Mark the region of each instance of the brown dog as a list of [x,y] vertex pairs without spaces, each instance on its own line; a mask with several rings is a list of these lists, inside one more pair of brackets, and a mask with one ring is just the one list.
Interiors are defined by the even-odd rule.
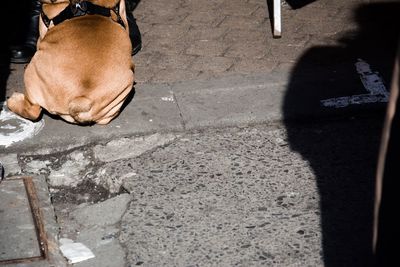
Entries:
[[131,46],[125,10],[125,0],[90,0],[86,1],[50,0],[43,0],[43,10],[40,20],[39,28],[40,34],[37,51],[26,69],[24,74],[25,90],[24,94],[14,93],[7,101],[7,105],[10,110],[21,116],[34,121],[38,119],[44,107],[51,114],[59,115],[68,122],[82,124],[96,123],[101,124],[107,124],[119,114],[121,106],[133,87],[134,79],[134,66],[131,55]]

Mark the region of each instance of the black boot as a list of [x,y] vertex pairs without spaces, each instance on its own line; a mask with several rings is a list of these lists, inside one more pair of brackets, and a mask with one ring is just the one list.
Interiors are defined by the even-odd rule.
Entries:
[[141,50],[142,46],[141,34],[135,19],[132,13],[138,2],[137,0],[127,0],[126,2],[126,6],[127,18],[129,30],[129,35],[131,40],[132,46],[132,55],[136,54]]
[[10,57],[11,55],[10,61],[13,63],[28,63],[36,51],[36,47],[39,34],[38,23],[39,25],[39,18],[41,10],[41,2],[38,0],[32,0],[29,15],[30,16],[29,20],[29,24],[26,35],[24,39],[21,44],[14,45],[10,47]]

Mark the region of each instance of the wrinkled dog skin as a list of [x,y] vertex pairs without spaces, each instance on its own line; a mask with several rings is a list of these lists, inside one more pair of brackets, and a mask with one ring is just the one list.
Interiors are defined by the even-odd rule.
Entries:
[[[119,5],[119,12],[125,28],[116,22],[117,18],[116,14],[111,10],[111,17],[99,15],[86,15],[66,20],[56,25],[51,24],[48,28],[40,17],[39,28],[40,34],[37,47],[37,51],[24,72],[25,94],[15,93],[7,100],[7,105],[10,110],[23,117],[33,121],[37,120],[40,116],[43,108],[52,114],[57,115],[70,123],[83,124],[107,124],[119,114],[122,105],[133,87],[134,79],[134,66],[131,55],[131,46],[125,8],[125,0],[90,0],[93,4],[104,7],[109,8]],[[70,3],[79,1],[53,0],[43,0],[43,11],[50,20],[66,8]]]

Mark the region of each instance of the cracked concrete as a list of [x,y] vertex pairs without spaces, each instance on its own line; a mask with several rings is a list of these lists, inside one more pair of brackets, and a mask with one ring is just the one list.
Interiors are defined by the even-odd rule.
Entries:
[[95,258],[90,259],[73,265],[83,267],[85,266],[125,266],[125,252],[118,239],[120,232],[120,222],[121,218],[126,211],[128,203],[132,200],[130,194],[122,194],[95,204],[84,204],[77,206],[74,210],[70,210],[68,216],[59,215],[62,221],[65,226],[61,231],[63,238],[72,238],[77,242],[84,244],[94,253]]
[[[115,162],[137,157],[152,150],[166,145],[174,141],[178,137],[174,134],[153,134],[153,135],[129,138],[115,139],[103,145],[87,146],[60,153],[50,154],[46,155],[30,153],[30,155],[20,155],[22,173],[30,174],[36,174],[40,173],[46,175],[49,185],[54,188],[63,187],[75,187],[84,181],[89,180],[113,193],[119,192],[124,180],[136,174],[135,170],[128,167],[122,171],[115,168]],[[18,154],[12,154],[4,158],[4,162],[7,168],[10,167],[10,171],[21,172],[16,158]],[[9,171],[9,176],[13,173]]]

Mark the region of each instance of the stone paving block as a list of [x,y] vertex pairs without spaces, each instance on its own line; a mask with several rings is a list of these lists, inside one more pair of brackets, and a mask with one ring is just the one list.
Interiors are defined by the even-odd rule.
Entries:
[[277,66],[277,62],[270,60],[269,60],[267,56],[266,58],[256,60],[252,59],[242,58],[240,60],[236,61],[232,68],[232,72],[245,73],[249,74],[260,73],[267,73],[272,71]]
[[291,73],[292,71],[295,67],[296,63],[294,62],[278,62],[274,70],[277,72],[280,72]]
[[235,59],[231,58],[223,57],[213,57],[209,56],[211,57],[199,57],[195,60],[194,61],[191,67],[192,69],[200,71],[206,71],[218,73],[227,71],[234,65]]
[[138,100],[138,101],[154,99],[152,100],[162,100],[167,97],[168,98],[170,97],[172,93],[173,93],[170,85],[163,83],[165,84],[145,84],[138,86],[137,87],[134,99]]
[[337,19],[316,19],[312,21],[305,21],[302,23],[307,30],[306,32],[307,34],[316,35],[320,37],[325,36],[333,35],[339,33],[343,31],[347,28],[345,22],[342,21]]
[[[292,18],[300,18],[308,20],[311,23],[315,22],[316,24],[315,20],[328,19],[333,19],[336,17],[338,10],[335,8],[330,8],[317,5],[313,4],[319,1],[317,1],[298,9],[294,10],[291,12]],[[323,24],[318,24],[321,25]]]
[[[255,11],[252,13],[252,17],[253,17],[258,20],[258,19],[262,19],[268,21],[272,18],[272,14],[269,13],[268,7],[267,5],[263,5],[263,2],[267,3],[266,2],[266,1],[261,1],[261,4],[259,8]],[[259,0],[254,0],[257,1],[259,4],[260,2]]]
[[185,19],[185,17],[189,15],[189,11],[184,8],[181,8],[181,3],[178,1],[168,1],[152,0],[142,5],[140,3],[135,11],[135,14],[138,20],[142,22],[148,23],[167,24],[178,24]]
[[309,41],[305,44],[305,48],[307,48],[311,49],[320,47],[324,46],[329,48],[330,47],[334,47],[341,46],[345,43],[343,38],[347,35],[346,39],[349,40],[348,38],[351,38],[353,34],[352,35],[352,31],[346,31],[341,33],[320,37],[322,36],[311,35]]
[[260,59],[265,57],[268,53],[270,49],[270,47],[263,41],[254,41],[256,42],[248,43],[244,44],[240,42],[237,42],[233,44],[228,49],[224,55],[224,56],[229,57],[239,57],[256,59]]
[[[295,33],[287,35],[285,35],[280,38],[279,38],[269,41],[269,44],[272,45],[285,47],[298,47],[304,49],[304,47],[309,41],[313,36],[313,35],[308,32],[298,32],[300,33]],[[321,38],[321,36],[317,36],[316,38]]]
[[126,210],[128,204],[131,200],[131,195],[127,194],[122,194],[115,197],[109,199],[103,202],[98,203],[91,205],[84,205],[80,206],[72,212],[71,216],[80,224],[86,227],[93,226],[100,226],[113,225],[119,222],[119,221]]
[[[271,113],[267,114],[262,110],[267,106],[278,106],[282,103],[275,98],[277,93],[276,87],[264,88],[248,88],[244,87],[242,90],[234,92],[229,89],[225,90],[222,89],[208,94],[186,94],[178,95],[185,124],[187,129],[211,126],[231,126],[235,124],[258,123],[269,121],[276,121],[281,119],[278,113]],[[237,102],[232,102],[231,94],[235,93]],[[275,99],[270,102],[269,99]]]
[[192,25],[203,25],[207,27],[214,27],[220,24],[225,18],[224,16],[221,16],[220,11],[216,10],[208,10],[206,11],[197,11],[192,13],[185,18],[182,22],[183,23],[191,26]]
[[205,0],[201,1],[195,0],[185,0],[183,6],[188,9],[192,11],[198,11],[202,12],[207,11],[214,11],[218,10],[219,11],[221,7],[221,0]]
[[[237,123],[244,123],[268,121],[274,121],[280,119],[279,112],[272,112],[272,110],[278,111],[283,99],[285,86],[272,75],[265,75],[254,80],[250,86],[242,76],[234,76],[221,80],[217,84],[213,83],[199,81],[198,84],[191,83],[191,88],[187,88],[184,83],[178,84],[172,88],[179,104],[186,129],[209,126],[225,126],[232,125],[233,121]],[[267,107],[273,107],[267,115],[263,110]]]
[[286,46],[272,45],[268,53],[267,57],[269,60],[273,60],[278,62],[295,62],[300,58],[304,51],[301,47],[292,47]]
[[[360,4],[363,2],[370,2],[372,1],[364,0],[349,1],[347,0],[338,0],[333,2],[328,0],[324,0],[322,1],[315,1],[317,2],[321,2],[321,5],[323,2],[324,6],[325,6],[336,9],[340,9],[345,6],[349,6],[349,4],[355,4],[353,3]],[[372,0],[375,1],[377,0]]]
[[157,38],[159,39],[154,39],[146,45],[146,52],[161,53],[169,55],[178,55],[182,53],[190,45],[181,41],[182,42],[178,42],[174,39],[164,38]]
[[242,16],[226,16],[224,20],[220,23],[219,27],[224,28],[229,28],[231,32],[232,31],[239,29],[253,30],[262,27],[266,27],[267,24],[268,26],[267,19],[263,16],[256,16],[252,17]]
[[230,44],[228,44],[223,42],[212,40],[206,40],[201,40],[195,41],[185,50],[185,54],[191,55],[206,56],[223,56],[226,50],[229,48]]
[[190,41],[200,40],[222,40],[222,39],[226,34],[229,30],[225,28],[213,28],[200,26],[196,25],[198,26],[191,27],[187,33],[186,32],[185,38]]
[[157,69],[167,69],[171,68],[186,69],[190,68],[190,67],[197,58],[197,56],[189,55],[181,55],[178,57],[174,55],[165,54],[158,52],[150,53],[146,52],[142,54],[144,55],[140,55],[140,60],[138,60],[138,67],[143,67],[147,66],[149,67],[153,67]]
[[288,33],[284,35],[291,35],[293,34],[298,35],[307,34],[307,29],[304,24],[305,24],[304,20],[300,18],[295,18],[289,14],[288,13],[287,17],[282,16],[282,31]]
[[259,3],[250,3],[245,1],[237,0],[223,0],[223,3],[221,4],[221,8],[220,10],[222,14],[233,15],[238,15],[251,16],[256,10],[264,5],[264,1],[260,1],[260,5]]
[[185,24],[174,25],[168,24],[152,24],[152,25],[148,32],[144,34],[143,35],[143,39],[157,39],[161,38],[164,39],[169,39],[173,42],[179,41],[180,38],[184,37],[189,30],[190,26]]
[[[119,121],[120,128],[135,129],[134,132],[138,133],[142,132],[143,133],[156,131],[160,129],[171,130],[182,130],[182,124],[180,116],[179,110],[175,102],[171,101],[166,101],[161,98],[159,99],[143,99],[138,102],[135,108],[136,112],[129,117],[129,115],[123,116]],[[123,125],[130,125],[128,127]]]
[[139,64],[137,68],[135,68],[135,81],[136,85],[135,86],[144,84],[150,82],[154,76],[156,76],[161,69],[153,66],[151,69],[145,62],[142,61],[147,61],[147,59],[145,59],[151,55],[146,55],[148,56],[143,56],[142,55],[141,60],[138,60]]
[[267,33],[268,29],[266,28],[261,29],[261,28],[257,30],[253,29],[248,30],[240,29],[232,31],[228,31],[226,35],[224,37],[224,41],[231,44],[238,43],[242,43],[244,47],[245,46],[250,43],[257,42],[263,42],[267,43],[267,41],[269,38]]
[[[287,23],[285,22],[289,21],[294,18],[294,14],[298,11],[289,7],[289,5],[283,5],[282,8],[281,13],[282,23]],[[270,14],[271,17],[274,14]],[[272,10],[271,11],[272,13]]]
[[192,69],[188,70],[172,68],[167,68],[169,69],[161,69],[157,74],[152,77],[151,81],[157,83],[172,83],[176,81],[178,79],[179,81],[192,80],[196,79],[199,75],[199,71],[193,70]]
[[[207,80],[205,81],[217,79],[221,74],[222,73],[217,73],[213,71],[200,71],[197,77],[195,78],[198,80]],[[227,74],[229,73],[228,71]]]
[[[355,21],[355,10],[359,7],[361,6],[363,1],[359,2],[351,2],[344,4],[341,5],[343,6],[335,6],[335,8],[331,8],[334,12],[332,16],[337,19],[339,20],[343,20],[347,22]],[[327,6],[326,8],[328,9],[331,7]]]

